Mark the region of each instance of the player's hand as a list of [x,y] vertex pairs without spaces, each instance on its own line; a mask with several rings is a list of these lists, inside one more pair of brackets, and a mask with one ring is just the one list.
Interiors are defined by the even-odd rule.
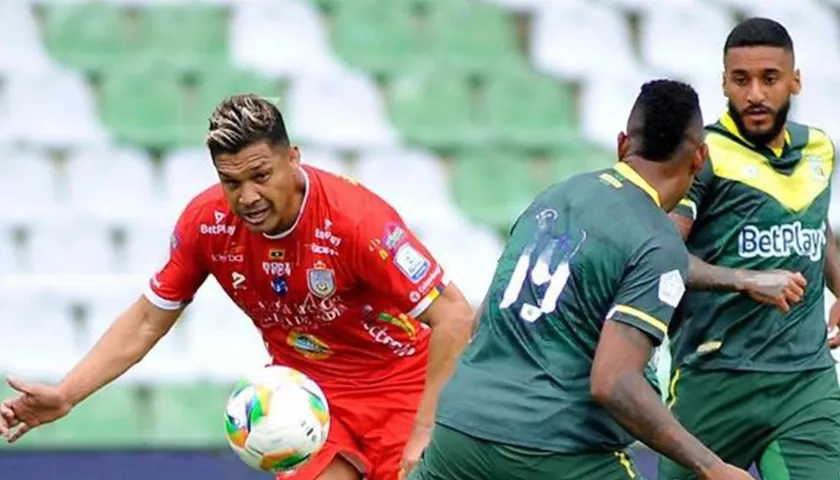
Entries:
[[721,465],[710,470],[699,476],[700,480],[754,480],[754,477],[746,471],[732,465],[723,463]]
[[412,435],[408,441],[404,450],[401,465],[399,480],[403,480],[408,477],[419,461],[424,449],[429,445],[432,426],[415,425]]
[[840,323],[840,298],[833,303],[833,304],[829,312],[828,325],[828,329],[829,345],[832,350],[840,346]]
[[10,444],[15,442],[29,431],[39,426],[50,423],[67,415],[73,407],[58,387],[48,385],[29,383],[13,378],[7,378],[10,387],[21,393],[16,397],[5,401],[0,404],[0,436],[5,436]]
[[756,301],[767,304],[774,305],[783,312],[788,312],[793,305],[801,301],[807,282],[801,274],[783,270],[771,270],[767,271],[751,271],[744,279],[744,292]]

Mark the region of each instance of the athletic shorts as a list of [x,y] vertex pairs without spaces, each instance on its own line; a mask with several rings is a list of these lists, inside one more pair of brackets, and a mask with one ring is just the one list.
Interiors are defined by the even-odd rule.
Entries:
[[[840,389],[835,368],[786,373],[711,371],[684,368],[674,371],[667,405],[685,427],[726,461],[742,468],[755,464],[764,480],[810,480],[837,479],[840,474]],[[667,458],[659,458],[659,479],[688,480],[697,477]]]
[[453,429],[438,424],[434,427],[430,444],[425,451],[416,469],[408,476],[408,480],[643,480],[630,455],[623,451],[582,454],[561,454],[539,451],[492,442],[472,437]]
[[326,391],[330,410],[330,430],[326,444],[313,459],[292,473],[276,475],[278,480],[314,480],[339,455],[357,468],[365,480],[397,480],[404,448],[414,428],[415,415],[422,393],[422,385],[416,389],[407,391],[378,391],[372,394],[356,390]]

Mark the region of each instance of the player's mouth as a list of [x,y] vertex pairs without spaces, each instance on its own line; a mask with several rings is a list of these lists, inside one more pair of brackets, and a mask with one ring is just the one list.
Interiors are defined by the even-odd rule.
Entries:
[[762,123],[770,120],[771,114],[770,110],[762,109],[755,109],[753,110],[748,110],[744,113],[744,117],[748,118],[755,123]]
[[266,207],[266,208],[256,210],[242,214],[242,218],[248,223],[255,226],[259,225],[267,219],[270,213],[270,208]]

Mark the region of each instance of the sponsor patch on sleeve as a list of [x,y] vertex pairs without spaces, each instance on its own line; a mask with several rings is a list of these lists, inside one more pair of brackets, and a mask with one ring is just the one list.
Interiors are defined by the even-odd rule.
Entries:
[[414,283],[418,283],[428,272],[431,266],[431,262],[421,253],[408,243],[404,243],[397,251],[394,257],[394,262],[401,272]]
[[685,291],[685,285],[680,273],[678,270],[672,270],[665,273],[660,276],[658,290],[658,296],[660,301],[676,309]]

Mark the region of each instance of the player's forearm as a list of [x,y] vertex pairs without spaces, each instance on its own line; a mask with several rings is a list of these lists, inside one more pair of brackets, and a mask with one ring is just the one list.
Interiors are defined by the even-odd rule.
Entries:
[[628,432],[651,448],[689,469],[702,478],[705,472],[723,461],[682,427],[662,403],[660,398],[655,392],[641,373],[632,371],[617,375],[607,391],[594,393],[595,398]]
[[441,391],[453,372],[457,360],[468,342],[473,330],[474,316],[472,312],[466,311],[463,319],[451,319],[433,327],[430,338],[428,368],[424,391],[417,411],[416,422],[418,426],[431,427],[434,423],[438,398]]
[[152,313],[139,301],[117,319],[92,348],[66,376],[60,384],[60,388],[72,405],[76,405],[123,374],[132,366],[141,360],[166,331],[148,320]]
[[712,290],[735,291],[742,291],[747,271],[740,269],[724,267],[709,264],[697,257],[689,254],[689,275],[686,283],[689,288],[696,290]]
[[838,250],[835,238],[831,226],[827,224],[826,229],[826,245],[824,269],[827,287],[836,297],[840,297],[837,290],[840,289],[840,259],[838,259]]

